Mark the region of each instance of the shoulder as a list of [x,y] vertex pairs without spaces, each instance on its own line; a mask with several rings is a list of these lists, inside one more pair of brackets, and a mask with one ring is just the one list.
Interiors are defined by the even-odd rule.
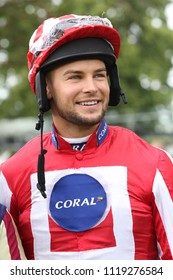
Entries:
[[[15,158],[21,156],[28,156],[28,157],[33,155],[34,153],[38,153],[40,150],[40,136],[38,136],[34,138],[29,141],[14,154],[15,155],[10,158]],[[50,139],[50,132],[43,134],[43,139],[44,145],[47,145],[47,143]]]
[[[37,136],[29,141],[22,147],[13,155],[11,157],[1,164],[2,168],[4,168],[7,166],[11,166],[15,167],[17,163],[24,163],[25,165],[29,164],[31,160],[35,159],[35,157],[38,158],[38,154],[40,153],[40,136]],[[43,141],[45,142],[45,146],[49,144],[48,143],[50,138],[50,133],[46,133],[43,137]]]
[[139,136],[134,132],[133,131],[123,127],[115,126],[109,126],[109,129],[111,137],[115,138],[117,143],[121,143],[121,147],[124,147],[124,149],[128,149],[128,153],[130,150],[135,154],[140,156],[144,156],[150,160],[152,159],[158,162],[168,161],[171,165],[172,163],[172,158],[168,153],[168,152],[158,147],[152,145],[144,139]]

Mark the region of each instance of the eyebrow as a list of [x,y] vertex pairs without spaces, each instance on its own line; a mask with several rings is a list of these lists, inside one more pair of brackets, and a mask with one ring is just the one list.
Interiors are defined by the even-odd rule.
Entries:
[[[70,74],[79,74],[83,73],[83,71],[77,70],[68,70],[62,75],[64,76]],[[105,71],[103,72],[107,72],[106,67],[98,69],[97,69],[93,72],[95,73],[99,73]]]

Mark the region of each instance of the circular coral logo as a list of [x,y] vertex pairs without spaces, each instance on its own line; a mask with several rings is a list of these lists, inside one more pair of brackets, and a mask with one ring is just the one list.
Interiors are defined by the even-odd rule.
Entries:
[[93,227],[99,222],[103,215],[106,209],[107,205],[107,200],[106,193],[102,185],[94,178],[86,174],[71,174],[63,177],[59,180],[55,184],[52,192],[50,198],[50,203],[49,207],[50,209],[50,213],[55,222],[65,229],[70,231],[79,232],[83,231],[88,230]]

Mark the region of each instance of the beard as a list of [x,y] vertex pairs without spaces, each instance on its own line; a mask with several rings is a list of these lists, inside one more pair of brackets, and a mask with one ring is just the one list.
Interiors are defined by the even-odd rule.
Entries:
[[63,119],[68,122],[73,124],[74,125],[86,127],[92,126],[100,123],[101,121],[105,116],[106,110],[107,110],[107,106],[104,107],[106,108],[102,108],[102,111],[96,116],[92,116],[92,111],[91,113],[89,117],[88,117],[81,113],[73,110],[69,108],[70,109],[66,108],[64,110],[63,106],[57,104],[59,104],[57,101],[55,105],[54,101],[52,105],[53,112],[57,115],[57,114]]

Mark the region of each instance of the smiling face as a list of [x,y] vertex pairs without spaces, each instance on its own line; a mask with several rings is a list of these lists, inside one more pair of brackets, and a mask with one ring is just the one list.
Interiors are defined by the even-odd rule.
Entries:
[[90,59],[92,60],[82,60],[69,63],[61,66],[52,71],[48,74],[46,79],[47,83],[47,95],[51,102],[51,107],[54,123],[61,136],[68,137],[80,137],[88,135],[94,131],[104,116],[108,105],[109,97],[109,87],[106,68],[103,61]]

